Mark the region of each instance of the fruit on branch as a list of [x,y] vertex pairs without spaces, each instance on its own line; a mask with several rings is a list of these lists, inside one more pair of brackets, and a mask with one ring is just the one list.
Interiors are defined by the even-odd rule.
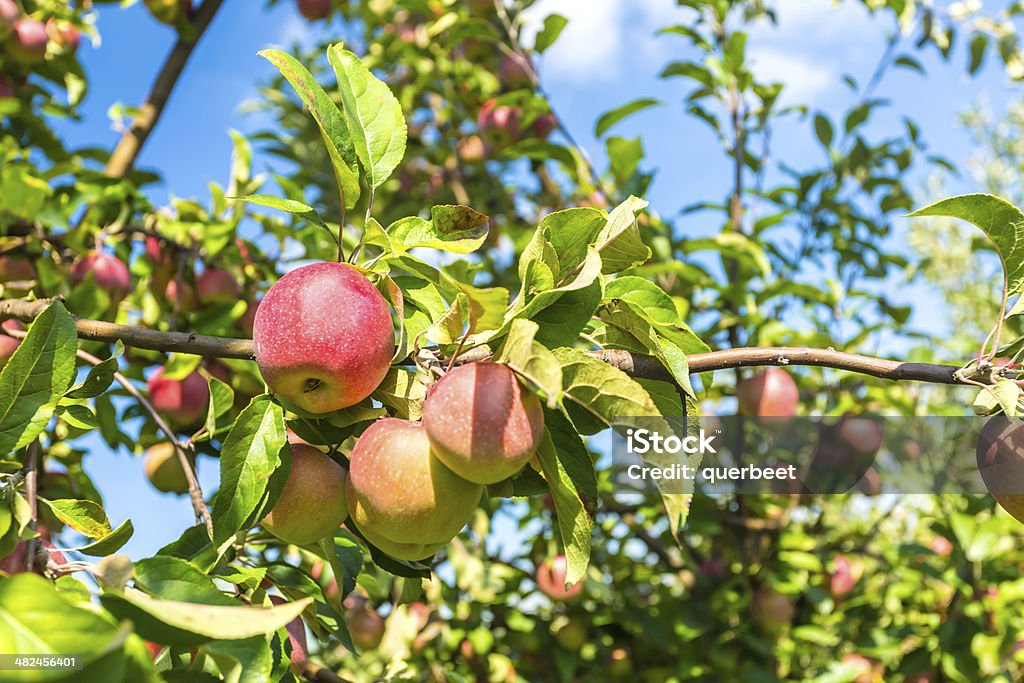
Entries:
[[981,430],[976,449],[977,464],[986,486],[998,503],[1012,516],[1024,524],[1024,423],[1011,421],[1001,414],[990,419]]
[[749,417],[791,417],[795,415],[799,400],[799,393],[795,382],[787,372],[779,368],[769,368],[743,380],[737,388],[737,396],[740,414]]
[[292,460],[288,477],[280,496],[269,514],[263,519],[262,524],[266,530],[285,542],[296,545],[307,545],[333,534],[348,515],[345,491],[346,474],[343,468],[326,454],[311,446],[292,442],[291,447]]
[[792,619],[795,613],[794,605],[789,597],[771,588],[761,587],[756,590],[751,601],[751,608],[754,618],[766,628],[770,630],[776,630],[789,623]]
[[7,37],[12,32],[14,24],[19,18],[21,14],[18,6],[14,0],[0,0],[0,39]]
[[532,63],[528,56],[522,55],[513,56],[505,54],[498,64],[498,76],[505,88],[512,90],[527,87],[532,84]]
[[502,481],[518,473],[537,450],[544,433],[544,418],[542,406],[536,395],[522,387],[513,371],[506,365],[490,362],[476,362],[459,366],[445,374],[429,391],[424,403],[422,421],[434,453],[447,467],[461,477],[475,483],[487,485]]
[[183,428],[193,425],[206,414],[209,397],[209,390],[206,380],[197,372],[191,373],[181,380],[163,377],[163,368],[158,368],[146,383],[151,403],[156,410],[174,426]]
[[192,0],[143,0],[144,3],[154,17],[162,23],[172,26],[176,25],[179,17],[191,15],[192,9]]
[[[308,660],[308,645],[305,628],[301,618],[297,617],[285,626],[291,647],[290,662],[294,671],[300,673],[304,670]],[[272,604],[276,606],[287,604],[287,600],[279,596],[269,596]]]
[[74,54],[78,50],[81,40],[81,31],[73,24],[65,20],[50,18],[46,25],[47,31],[51,39],[67,53]]
[[420,423],[392,418],[382,418],[363,431],[352,451],[347,489],[348,508],[351,518],[367,540],[395,558],[406,560],[419,560],[431,556],[449,542],[469,520],[483,493],[483,487],[457,476],[432,454],[426,431]]
[[132,289],[131,277],[127,266],[120,260],[114,256],[101,252],[93,252],[74,262],[71,267],[71,279],[74,284],[80,284],[90,273],[99,288],[110,294],[112,302],[120,302]]
[[303,17],[310,21],[326,19],[330,15],[332,8],[332,0],[297,0],[297,6],[298,10]]
[[883,440],[883,432],[882,425],[878,422],[868,418],[859,417],[855,418],[843,418],[839,430],[840,438],[850,447],[859,453],[867,453],[874,454],[881,448]]
[[369,280],[349,265],[334,263],[319,263],[302,267],[288,273],[272,286],[260,303],[255,316],[253,335],[255,356],[262,375],[270,389],[302,409],[314,413],[326,413],[353,405],[369,396],[387,374],[395,347],[394,329],[388,304]]
[[540,139],[546,139],[554,131],[557,126],[557,120],[553,114],[549,113],[545,113],[538,116],[531,124],[531,130],[533,137]]
[[167,493],[184,494],[189,491],[188,480],[178,458],[175,445],[169,442],[155,444],[147,450],[144,457],[144,467],[146,475],[153,487],[162,492]]
[[169,305],[173,307],[180,312],[190,312],[199,309],[199,301],[196,295],[195,290],[187,280],[183,279],[172,278],[168,281],[164,291],[165,298]]
[[203,304],[232,303],[238,300],[240,292],[237,282],[229,272],[216,268],[208,268],[196,279],[196,292],[198,300]]
[[[54,546],[46,529],[40,526],[38,539],[36,559],[33,565],[33,572],[42,575],[48,572],[59,575],[67,572],[56,569],[68,563],[65,556]],[[0,571],[11,575],[27,572],[30,540],[20,540],[10,554],[0,559]]]
[[26,65],[33,65],[43,61],[45,57],[49,40],[45,24],[35,19],[29,18],[22,18],[15,22],[12,35],[8,38],[8,54],[13,61]]
[[539,590],[553,601],[564,601],[572,599],[581,593],[583,588],[582,581],[578,582],[567,588],[566,584],[568,571],[567,560],[565,554],[559,554],[538,566],[536,570],[535,577]]
[[573,652],[578,652],[581,647],[586,643],[588,634],[586,624],[578,618],[571,618],[555,632],[555,637],[559,644],[566,649]]
[[380,644],[386,628],[385,621],[369,603],[366,597],[358,594],[351,594],[345,600],[345,618],[353,644],[360,650],[370,650],[375,648]]
[[507,146],[518,141],[522,138],[521,121],[521,112],[519,108],[511,105],[499,105],[496,99],[491,98],[483,104],[478,114],[477,121],[477,126],[480,133],[499,147]]
[[0,258],[0,283],[5,283],[15,281],[28,281],[36,279],[36,271],[34,266],[30,260],[21,256],[2,255]]
[[[6,334],[0,334],[0,370],[5,366],[20,344],[20,340]],[[21,324],[16,320],[11,319],[3,322],[1,327],[5,330],[16,331],[22,330]]]
[[862,561],[856,558],[852,559],[840,554],[834,561],[835,571],[831,574],[829,586],[831,594],[834,599],[839,599],[849,594],[860,580],[864,572],[864,565]]
[[471,135],[461,139],[457,142],[457,152],[460,159],[467,162],[472,162],[479,161],[485,158],[487,154],[487,145],[479,135]]
[[940,535],[936,535],[931,540],[929,544],[929,549],[934,553],[942,557],[947,557],[952,553],[953,545],[951,541],[945,537]]

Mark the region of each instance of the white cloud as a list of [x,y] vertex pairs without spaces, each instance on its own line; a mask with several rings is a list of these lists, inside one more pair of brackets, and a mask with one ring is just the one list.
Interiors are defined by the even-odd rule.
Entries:
[[280,36],[278,39],[279,44],[289,47],[295,44],[298,44],[307,47],[314,44],[315,34],[311,23],[303,18],[296,12],[291,12],[281,24]]
[[837,82],[837,74],[832,66],[807,56],[768,47],[755,47],[749,50],[749,58],[751,69],[759,81],[768,82],[781,82],[785,84],[782,100],[786,105],[808,103],[821,95]]

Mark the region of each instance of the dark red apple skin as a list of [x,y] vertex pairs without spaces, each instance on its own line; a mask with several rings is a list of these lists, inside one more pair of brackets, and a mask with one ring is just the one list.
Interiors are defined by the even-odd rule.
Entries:
[[791,599],[787,596],[771,588],[759,588],[754,594],[751,604],[752,614],[761,624],[770,630],[775,630],[782,627],[793,619],[795,613],[795,609]]
[[557,126],[557,120],[553,114],[548,113],[539,115],[531,125],[531,132],[535,138],[543,139],[547,139]]
[[833,598],[838,600],[849,594],[856,586],[864,572],[864,564],[858,559],[839,555],[834,560],[835,569],[830,578],[829,587]]
[[583,586],[582,582],[578,582],[566,589],[566,582],[568,569],[565,555],[559,554],[537,567],[535,577],[539,590],[552,600],[558,602],[566,601],[576,597],[582,592]]
[[543,436],[544,426],[543,409],[537,396],[522,387],[513,371],[499,363],[479,362],[466,364],[449,371],[429,391],[423,406],[423,421],[433,452],[450,469],[463,478],[482,485],[497,483],[518,473],[537,449]]
[[[301,618],[297,618],[287,624],[286,628],[291,646],[290,661],[294,671],[300,672],[304,670],[308,661],[308,644],[304,625]],[[275,595],[270,597],[271,603],[276,606],[280,605],[287,604],[287,601],[280,597]]]
[[490,99],[483,104],[478,114],[477,123],[479,132],[499,146],[506,146],[519,141],[523,135],[521,125],[521,110],[517,107],[506,105],[499,105],[495,99]]
[[12,32],[14,24],[19,18],[21,14],[19,7],[14,0],[0,0],[0,39],[6,38]]
[[325,19],[330,15],[332,8],[332,4],[331,0],[297,0],[297,7],[301,15],[309,21],[313,21]]
[[[0,334],[0,370],[4,367],[20,344],[20,340],[5,334]],[[22,330],[21,324],[16,320],[11,319],[3,322],[0,326],[5,330]]]
[[980,432],[976,450],[977,464],[985,484],[996,500],[1011,516],[1024,523],[1024,423],[1012,422],[1002,415],[997,415],[989,420]]
[[523,64],[521,59],[529,59],[525,57],[516,58],[510,55],[504,55],[499,63],[498,70],[499,78],[507,89],[515,89],[527,87],[531,85],[531,76],[530,71]]
[[122,261],[115,257],[101,252],[94,252],[72,263],[71,278],[73,283],[77,284],[82,282],[90,272],[97,285],[111,295],[112,300],[119,302],[132,290],[131,277],[127,267]]
[[292,460],[288,479],[274,507],[263,521],[263,527],[285,542],[297,545],[312,544],[331,534],[338,528],[348,515],[345,494],[346,473],[342,467],[323,452],[311,446],[298,443],[291,443]]
[[287,274],[271,287],[260,303],[256,313],[253,334],[255,356],[261,373],[271,390],[304,410],[314,413],[327,413],[354,405],[369,396],[387,374],[395,348],[394,328],[388,303],[368,279],[347,264],[319,263],[302,267]]
[[212,268],[205,271],[197,277],[196,286],[197,299],[203,304],[232,303],[238,300],[240,293],[237,282],[230,273],[222,269]]
[[147,382],[150,401],[159,414],[176,426],[183,427],[195,424],[206,414],[209,397],[209,389],[206,381],[200,374],[193,372],[181,380],[163,378],[163,368],[158,368]]
[[386,628],[385,620],[364,600],[362,604],[350,608],[346,613],[346,621],[353,644],[361,651],[372,650],[380,644]]
[[44,23],[32,18],[23,18],[14,22],[13,33],[8,44],[8,54],[13,61],[26,65],[32,65],[40,63],[45,59],[49,37]]
[[740,414],[749,417],[791,417],[795,415],[799,402],[799,393],[795,382],[787,372],[778,368],[769,368],[743,380],[737,388],[737,396]]

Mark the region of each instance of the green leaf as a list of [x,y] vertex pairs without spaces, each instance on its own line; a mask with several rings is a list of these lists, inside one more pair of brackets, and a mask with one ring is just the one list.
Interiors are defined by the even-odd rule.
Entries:
[[237,602],[218,588],[210,577],[183,559],[159,555],[135,562],[135,587],[159,599],[208,605],[237,606]]
[[395,416],[402,419],[419,420],[422,414],[422,405],[426,395],[426,386],[417,378],[416,373],[404,368],[392,367],[372,395],[373,398],[393,410]]
[[70,390],[64,395],[68,398],[77,399],[94,398],[107,390],[114,380],[114,376],[118,370],[118,358],[124,353],[124,345],[119,339],[115,344],[111,356],[92,367],[83,383]]
[[267,638],[255,636],[251,638],[240,640],[218,640],[203,645],[200,650],[211,658],[217,665],[225,681],[236,683],[261,683],[272,680],[271,674],[273,670],[273,655]]
[[614,425],[623,418],[659,416],[658,409],[646,390],[626,373],[580,350],[571,348],[557,348],[552,352],[562,365],[564,395],[585,412],[608,426]]
[[827,149],[831,146],[834,136],[833,126],[827,117],[819,113],[814,116],[814,127],[816,135],[821,145]]
[[536,36],[534,46],[534,51],[539,54],[545,52],[557,39],[569,22],[567,18],[558,14],[551,14],[546,17],[544,21],[543,26]]
[[756,241],[739,232],[730,231],[720,233],[713,237],[688,240],[683,245],[683,251],[688,254],[704,250],[714,250],[726,255],[730,258],[758,273],[763,277],[768,277],[772,271],[771,264],[763,247]]
[[257,523],[256,515],[267,494],[271,476],[281,466],[287,445],[282,408],[266,395],[255,397],[241,413],[224,441],[220,458],[220,486],[213,506],[212,517],[214,532],[214,545],[220,545],[239,531]]
[[75,549],[76,551],[90,556],[103,557],[110,555],[116,552],[124,546],[134,533],[133,525],[130,519],[127,519],[115,529],[104,535],[98,538],[92,543]]
[[56,416],[75,429],[86,431],[94,429],[98,426],[97,420],[94,414],[87,406],[78,404],[67,404],[63,405],[59,405],[56,411]]
[[208,405],[205,428],[211,437],[229,426],[230,422],[227,418],[234,403],[234,391],[228,384],[213,376],[207,376],[210,399]]
[[74,324],[63,305],[56,301],[46,308],[30,326],[27,334],[0,373],[0,454],[6,454],[24,447],[36,439],[53,415],[59,401],[74,378],[77,346],[77,336]]
[[345,208],[354,207],[361,193],[354,141],[355,132],[350,129],[343,114],[304,66],[288,54],[277,50],[264,50],[259,54],[273,63],[292,86],[312,115],[318,126],[328,152]]
[[537,322],[521,319],[517,319],[512,322],[507,336],[494,360],[505,363],[545,394],[549,408],[554,408],[561,397],[562,381],[561,366],[552,352],[534,340],[539,328]]
[[106,514],[101,506],[93,501],[85,500],[60,499],[51,501],[41,497],[38,499],[46,505],[60,521],[92,539],[97,539],[107,535],[112,531]]
[[612,135],[607,141],[606,145],[610,169],[618,185],[626,185],[635,174],[644,155],[643,143],[641,138],[628,139]]
[[254,195],[231,197],[236,200],[276,209],[290,213],[330,232],[330,228],[314,208],[296,200],[281,198],[270,195],[258,194]]
[[640,237],[635,214],[647,206],[648,202],[632,195],[609,214],[605,225],[597,236],[596,245],[601,255],[603,273],[613,273],[644,263],[651,255],[651,251]]
[[346,120],[356,154],[367,176],[367,181],[372,190],[386,181],[401,161],[405,153],[407,138],[407,128],[400,104],[385,83],[376,78],[357,56],[338,45],[328,48],[328,58],[336,74]]
[[673,324],[679,321],[679,316],[672,298],[663,290],[652,282],[642,277],[630,276],[619,276],[605,284],[605,300],[621,299],[643,310],[644,314],[653,321],[662,324]]
[[595,137],[600,137],[617,123],[634,114],[645,109],[661,104],[660,100],[652,98],[640,98],[606,112],[599,117],[595,127]]
[[395,222],[388,229],[388,235],[393,245],[399,246],[405,251],[417,247],[433,248],[453,253],[466,254],[477,250],[487,238],[489,218],[469,207],[453,205],[440,205],[431,208],[431,220],[427,221],[418,217],[408,217]]

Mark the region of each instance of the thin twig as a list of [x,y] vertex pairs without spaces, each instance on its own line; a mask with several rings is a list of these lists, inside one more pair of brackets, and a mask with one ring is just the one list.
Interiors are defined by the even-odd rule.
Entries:
[[[27,448],[27,461],[25,469],[25,477],[26,497],[30,512],[30,519],[29,526],[32,531],[36,531],[38,518],[38,502],[37,498],[38,484],[39,452],[40,448],[38,440],[34,440]],[[26,562],[26,570],[31,573],[34,569],[38,546],[38,537],[30,539],[27,543]]]

